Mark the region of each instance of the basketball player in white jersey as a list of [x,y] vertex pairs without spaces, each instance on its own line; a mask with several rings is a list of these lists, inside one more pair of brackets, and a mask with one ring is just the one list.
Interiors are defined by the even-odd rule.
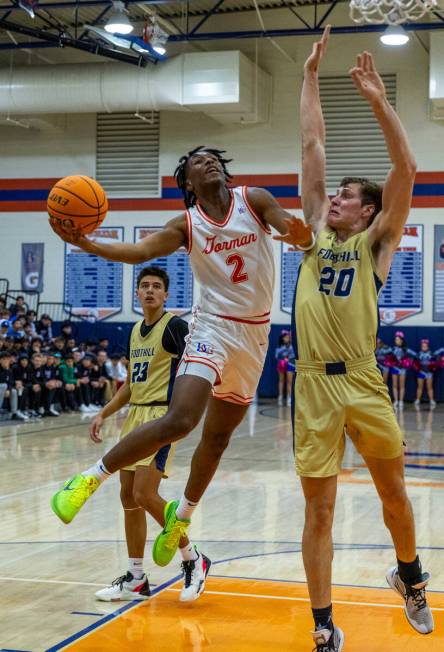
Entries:
[[168,413],[161,418],[138,427],[122,440],[91,468],[71,478],[53,499],[57,506],[57,515],[65,522],[70,522],[88,498],[109,475],[154,453],[165,445],[183,438],[196,426],[207,408],[202,437],[192,459],[190,476],[182,500],[169,502],[165,509],[165,527],[154,543],[153,558],[161,566],[168,564],[175,554],[180,537],[185,534],[193,512],[214,474],[232,433],[242,420],[254,396],[262,371],[267,349],[274,278],[274,267],[270,226],[296,243],[311,242],[311,228],[282,209],[270,193],[262,188],[228,187],[230,177],[222,151],[199,147],[180,159],[175,175],[179,187],[183,193],[187,210],[167,223],[163,229],[135,244],[119,243],[110,245],[92,241],[51,221],[52,228],[64,240],[75,244],[87,252],[112,260],[135,264],[170,254],[185,246],[191,258],[191,266],[201,288],[200,302],[194,307],[185,349],[179,368]]

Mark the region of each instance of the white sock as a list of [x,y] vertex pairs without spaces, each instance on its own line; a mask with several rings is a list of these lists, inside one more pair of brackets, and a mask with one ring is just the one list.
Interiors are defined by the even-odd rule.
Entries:
[[134,579],[141,579],[145,574],[143,567],[143,558],[128,558],[128,568],[129,572],[133,575]]
[[182,557],[183,561],[195,561],[199,558],[199,554],[196,548],[193,544],[190,543],[184,547],[179,549],[180,553]]
[[102,459],[100,459],[91,467],[82,473],[82,475],[87,476],[94,476],[101,484],[105,480],[110,477],[111,473],[107,470],[104,464]]
[[186,519],[190,520],[194,511],[198,504],[188,500],[183,494],[176,510],[176,517],[181,520]]

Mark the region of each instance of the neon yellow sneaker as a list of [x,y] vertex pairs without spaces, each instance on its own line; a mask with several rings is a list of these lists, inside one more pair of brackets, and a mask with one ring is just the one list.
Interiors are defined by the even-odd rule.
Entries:
[[51,507],[54,513],[66,524],[70,523],[90,496],[95,492],[99,485],[99,481],[93,476],[84,476],[81,474],[77,474],[64,483],[63,489],[55,493],[51,499]]
[[164,511],[165,524],[163,530],[157,537],[154,542],[152,550],[152,557],[155,563],[160,566],[167,566],[173,558],[177,550],[181,537],[186,535],[187,530],[190,524],[190,519],[179,520],[176,516],[176,510],[180,502],[176,500],[166,504]]

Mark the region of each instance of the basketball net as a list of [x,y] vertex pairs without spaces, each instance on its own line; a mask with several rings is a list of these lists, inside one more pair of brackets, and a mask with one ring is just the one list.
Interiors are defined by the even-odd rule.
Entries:
[[399,24],[419,20],[426,14],[444,7],[444,0],[350,0],[350,17],[356,23],[365,23],[399,25]]

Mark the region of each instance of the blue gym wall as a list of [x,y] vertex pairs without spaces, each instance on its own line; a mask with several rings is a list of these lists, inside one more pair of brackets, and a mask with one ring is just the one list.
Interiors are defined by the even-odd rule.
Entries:
[[[86,322],[75,322],[75,336],[77,341],[97,340],[101,337],[107,337],[110,342],[110,352],[117,351],[125,353],[127,342],[133,322],[100,322],[93,324]],[[396,330],[404,331],[407,346],[416,351],[419,347],[419,343],[422,338],[429,338],[432,351],[444,346],[444,329],[437,326],[433,327],[429,326],[405,327],[401,323],[395,326],[380,328],[379,334],[383,341],[389,345],[393,343]],[[277,396],[277,379],[276,364],[273,353],[278,345],[278,340],[282,329],[289,328],[288,324],[272,324],[270,335],[270,345],[258,391],[260,398],[273,398]],[[406,388],[406,401],[414,401],[416,392],[416,374],[408,369]],[[444,401],[444,370],[435,373],[435,398],[439,401]]]

